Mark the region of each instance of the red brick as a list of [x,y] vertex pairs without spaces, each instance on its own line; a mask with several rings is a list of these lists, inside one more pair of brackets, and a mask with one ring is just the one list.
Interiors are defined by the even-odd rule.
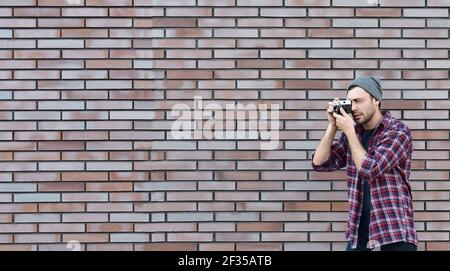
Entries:
[[58,59],[60,56],[60,52],[57,50],[15,50],[14,53],[14,58],[25,59]]
[[93,38],[108,37],[108,32],[107,30],[87,29],[63,29],[61,33],[62,37],[79,38],[85,37],[86,38]]
[[63,172],[62,175],[62,180],[65,181],[107,181],[108,179],[108,173],[98,172]]
[[50,183],[40,183],[38,187],[39,192],[40,191],[56,191],[60,192],[67,191],[84,191],[84,184],[80,182],[79,183],[75,182],[52,182]]

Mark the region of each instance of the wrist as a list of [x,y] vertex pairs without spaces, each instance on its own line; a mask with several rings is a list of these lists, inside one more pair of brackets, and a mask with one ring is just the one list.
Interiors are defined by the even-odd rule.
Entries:
[[329,123],[327,129],[335,132],[338,130],[337,126],[334,124]]
[[356,132],[354,128],[352,129],[347,129],[346,131],[342,131],[346,134],[347,137],[355,135],[356,137]]

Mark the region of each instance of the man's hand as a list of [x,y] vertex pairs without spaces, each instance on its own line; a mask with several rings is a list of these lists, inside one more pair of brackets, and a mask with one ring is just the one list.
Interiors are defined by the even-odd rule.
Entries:
[[333,118],[333,106],[335,101],[339,100],[339,98],[337,97],[332,101],[334,102],[328,102],[327,113],[327,114],[329,125],[330,126],[334,128],[338,128],[336,126],[336,120],[334,116]]
[[341,107],[340,109],[341,115],[334,113],[333,112],[333,117],[334,117],[336,121],[336,125],[338,128],[340,130],[347,135],[349,134],[347,133],[353,132],[355,131],[353,118],[345,112],[345,110]]
[[354,127],[354,122],[352,117],[346,113],[344,109],[340,107],[340,111],[342,116],[335,113],[332,114],[336,119],[336,126],[346,135],[348,140],[351,153],[352,160],[353,160],[358,170],[361,168],[363,159],[366,153],[365,149],[364,149],[359,140]]

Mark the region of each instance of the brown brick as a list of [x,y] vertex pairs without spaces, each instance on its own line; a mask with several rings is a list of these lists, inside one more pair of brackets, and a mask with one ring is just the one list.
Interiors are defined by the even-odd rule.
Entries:
[[141,244],[136,244],[134,248],[138,251],[197,251],[197,244],[193,243],[180,243],[172,242],[170,243],[161,243]]
[[289,211],[329,211],[332,205],[328,202],[313,202],[315,203],[309,202],[289,202],[285,204],[285,209]]
[[276,223],[262,222],[254,223],[248,222],[250,223],[240,222],[242,223],[237,223],[236,228],[237,226],[237,231],[248,232],[258,231],[259,232],[270,231],[268,232],[276,231],[280,231],[284,228],[283,227],[282,223]]

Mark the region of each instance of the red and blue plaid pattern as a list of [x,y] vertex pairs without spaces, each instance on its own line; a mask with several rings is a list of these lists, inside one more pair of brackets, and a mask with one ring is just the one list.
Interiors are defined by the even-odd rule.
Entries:
[[[363,181],[368,181],[371,193],[371,205],[369,235],[369,243],[380,245],[404,241],[417,245],[417,235],[414,226],[411,188],[408,181],[411,167],[411,158],[413,150],[411,133],[406,125],[392,117],[390,112],[385,112],[382,120],[369,140],[367,152],[363,159],[362,165],[359,171],[352,159],[348,141],[343,132],[338,141],[332,145],[331,154],[328,160],[320,165],[312,164],[315,171],[333,171],[347,166],[347,182],[349,190],[349,216],[346,233],[347,240],[351,242],[353,248],[357,246],[358,228],[362,212],[363,192]],[[355,129],[360,141],[364,128],[360,125],[356,125]]]

